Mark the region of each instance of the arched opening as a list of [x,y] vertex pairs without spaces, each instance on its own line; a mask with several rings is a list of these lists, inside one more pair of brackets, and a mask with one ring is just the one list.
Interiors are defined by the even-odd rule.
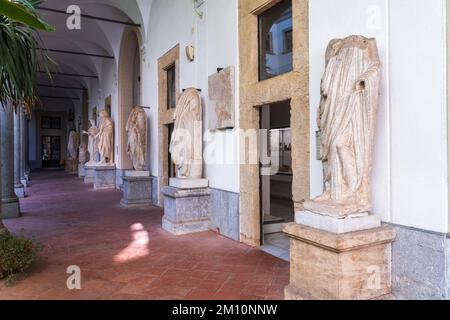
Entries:
[[127,153],[127,136],[125,128],[128,117],[133,107],[141,105],[141,56],[139,48],[139,43],[138,34],[133,30],[125,30],[121,46],[119,62],[119,115],[117,127],[119,131],[119,150],[117,168],[123,170],[128,170],[133,169],[132,161]]

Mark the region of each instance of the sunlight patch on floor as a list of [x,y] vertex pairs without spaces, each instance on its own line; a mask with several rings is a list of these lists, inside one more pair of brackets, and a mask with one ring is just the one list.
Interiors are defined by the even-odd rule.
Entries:
[[148,243],[149,245],[149,237],[147,232],[144,227],[141,223],[136,223],[131,226],[130,229],[132,232],[132,236],[133,240],[127,247],[114,257],[114,261],[118,263],[125,263],[145,257],[149,254]]

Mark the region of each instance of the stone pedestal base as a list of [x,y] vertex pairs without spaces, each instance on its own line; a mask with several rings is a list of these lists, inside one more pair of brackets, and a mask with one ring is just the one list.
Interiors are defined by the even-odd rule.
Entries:
[[80,163],[79,165],[78,163],[78,177],[80,178],[84,178],[86,174],[85,173],[85,165]]
[[17,184],[19,185],[15,185],[15,193],[18,198],[25,198],[25,186],[24,188],[23,184]]
[[21,216],[20,209],[19,200],[16,196],[12,198],[1,199],[1,207],[2,219],[7,219],[18,218]]
[[148,177],[146,178],[150,177],[150,172],[148,171],[140,171],[132,170],[128,170],[124,172],[124,177]]
[[152,206],[152,177],[148,176],[144,177],[145,176],[140,177],[138,176],[134,177],[124,176],[123,179],[123,185],[122,189],[123,195],[120,204],[127,207],[146,206]]
[[209,184],[209,180],[207,179],[196,179],[176,178],[170,178],[169,183],[170,186],[175,188],[182,189],[193,189],[208,188]]
[[164,196],[164,214],[162,224],[163,229],[173,234],[178,235],[187,234],[206,231],[209,230],[211,213],[211,192],[209,188],[185,190],[172,187],[165,187],[161,190]]
[[115,169],[116,171],[115,165],[99,165],[95,167],[94,172],[94,190],[111,189],[115,189],[116,185],[116,174]]
[[298,224],[322,230],[336,234],[342,234],[352,232],[377,228],[381,227],[381,219],[379,216],[366,214],[344,217],[335,217],[318,214],[307,211],[298,211],[295,216],[295,222]]
[[85,174],[84,179],[84,183],[92,183],[94,182],[94,178],[95,166],[89,165],[85,165],[84,168],[84,172]]
[[384,226],[373,229],[343,234],[334,234],[294,223],[284,225],[283,231],[291,238],[290,260],[291,265],[290,274],[290,283],[285,290],[285,299],[290,300],[319,299],[336,300],[372,299],[390,294],[391,290],[391,244],[395,238],[395,232],[391,226]]

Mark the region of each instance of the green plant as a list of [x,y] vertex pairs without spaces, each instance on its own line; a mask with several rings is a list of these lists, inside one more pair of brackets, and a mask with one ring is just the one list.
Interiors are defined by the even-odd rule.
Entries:
[[35,30],[53,31],[52,27],[40,20],[37,14],[36,7],[42,1],[36,0],[16,0],[12,2],[8,0],[0,0],[0,103],[4,105],[11,103],[15,106],[23,104],[29,112],[37,99],[37,78],[36,71],[45,69],[48,73],[47,63],[51,61],[46,52],[39,49],[41,41],[39,35]]
[[7,232],[0,233],[0,279],[12,280],[16,274],[22,273],[31,266],[37,255],[42,249],[41,245],[34,242],[21,236],[15,236]]
[[41,2],[37,1],[21,1],[13,2],[9,0],[0,0],[0,14],[10,19],[28,26],[38,30],[49,31],[54,31],[54,28],[38,17],[35,11],[35,7]]

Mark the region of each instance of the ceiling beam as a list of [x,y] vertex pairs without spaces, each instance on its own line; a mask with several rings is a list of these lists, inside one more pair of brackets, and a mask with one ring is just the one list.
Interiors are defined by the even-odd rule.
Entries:
[[80,87],[63,86],[56,85],[52,85],[38,84],[38,87],[50,88],[63,89],[79,90],[83,90],[86,88]]
[[[79,15],[83,18],[91,19],[101,21],[132,26],[138,27],[142,27],[140,26],[142,25],[131,22],[122,21],[114,19],[107,18],[84,14]],[[63,10],[60,10],[44,7],[37,6],[36,8],[43,11],[47,11],[62,14],[68,15],[72,15],[71,13],[67,13],[67,12]]]
[[111,59],[115,59],[114,56],[106,55],[99,54],[87,53],[76,51],[66,50],[54,49],[36,48],[39,50],[47,51],[51,52],[68,54],[77,55],[88,56],[102,58]]
[[71,100],[80,100],[80,98],[76,97],[70,97],[54,96],[47,96],[41,95],[38,97],[46,99],[54,99]]
[[50,72],[38,70],[37,72],[39,73],[46,74],[50,73],[52,75],[66,76],[73,77],[80,77],[93,78],[98,79],[98,76],[94,75],[90,75],[76,74],[71,73],[57,72]]

